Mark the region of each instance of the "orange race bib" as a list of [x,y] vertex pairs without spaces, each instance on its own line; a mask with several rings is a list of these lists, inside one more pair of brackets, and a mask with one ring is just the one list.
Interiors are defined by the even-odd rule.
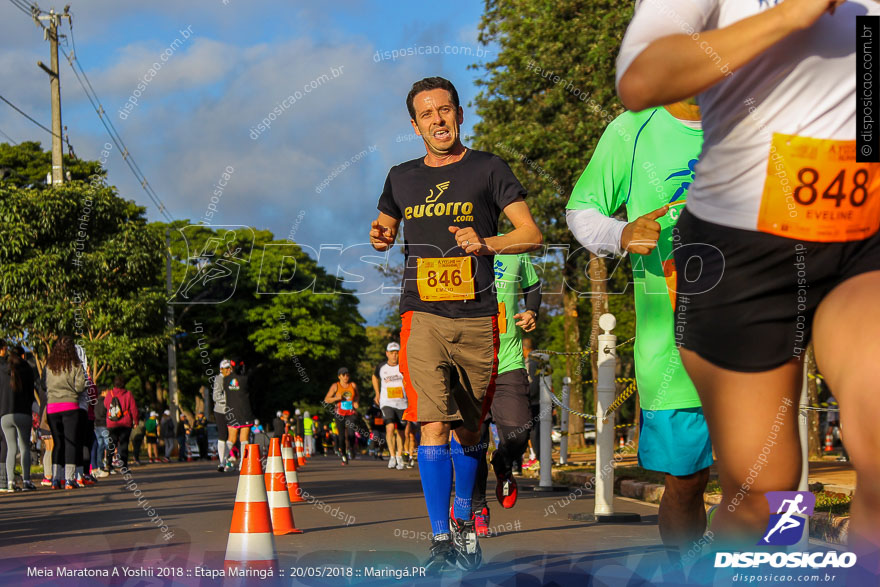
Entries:
[[417,263],[417,281],[419,294],[421,301],[440,301],[469,300],[474,299],[474,282],[472,276],[472,257],[468,256],[460,257],[438,258],[418,258]]
[[783,237],[818,242],[840,242],[861,240],[875,234],[880,227],[880,164],[856,162],[856,141],[817,139],[774,133],[771,145],[766,178],[758,218],[758,230]]
[[498,322],[499,334],[506,334],[507,330],[506,304],[503,302],[499,302],[498,307]]
[[388,400],[389,399],[404,399],[404,391],[403,387],[388,387],[386,390]]

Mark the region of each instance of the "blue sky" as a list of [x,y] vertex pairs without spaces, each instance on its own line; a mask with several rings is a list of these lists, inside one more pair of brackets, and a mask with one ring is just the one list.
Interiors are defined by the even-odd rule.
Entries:
[[[269,230],[282,239],[295,227],[295,242],[320,250],[322,244],[355,245],[365,241],[387,170],[395,164],[425,154],[421,140],[414,138],[403,100],[411,84],[424,76],[443,75],[457,85],[465,112],[464,136],[470,134],[476,116],[467,103],[476,95],[475,72],[466,66],[479,61],[477,35],[484,2],[455,0],[438,5],[393,2],[341,0],[326,3],[229,0],[128,2],[104,0],[71,0],[76,53],[112,121],[150,183],[175,218],[202,219],[224,169],[234,169],[217,206],[212,224],[241,224]],[[36,25],[9,2],[0,0],[0,93],[46,126],[51,121],[47,77],[35,64],[38,59],[48,63],[49,47]],[[108,137],[66,62],[61,64],[63,122],[78,156],[96,160]],[[144,205],[151,220],[163,219],[136,181],[115,148],[108,160],[109,179],[123,196]],[[15,141],[38,140],[47,148],[51,137],[5,105],[0,103],[0,129]],[[361,312],[372,324],[388,298],[376,293],[361,295]],[[255,140],[251,131],[291,94],[296,97]],[[367,268],[359,272],[370,279],[352,286],[363,292],[377,288],[374,272]],[[335,273],[339,256],[328,251],[319,261]],[[384,59],[382,53],[409,49],[424,53]],[[346,256],[341,265],[356,271],[356,257]],[[129,102],[145,76],[150,77],[134,100]],[[45,10],[64,7],[37,2]],[[162,68],[149,72],[156,61]],[[349,164],[334,176],[334,169]]]

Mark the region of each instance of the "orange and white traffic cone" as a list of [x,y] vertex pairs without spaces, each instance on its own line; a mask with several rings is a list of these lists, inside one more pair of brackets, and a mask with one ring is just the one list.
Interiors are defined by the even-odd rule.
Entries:
[[620,437],[619,438],[619,449],[622,450],[624,449],[625,445],[623,436],[622,436]]
[[829,427],[827,434],[826,433],[824,452],[831,452],[833,449],[833,435]]
[[301,437],[295,435],[294,442],[296,451],[297,461],[298,466],[301,467],[305,465],[305,459],[303,453],[303,447]]
[[259,445],[250,443],[246,448],[240,475],[225,559],[225,568],[228,576],[230,569],[276,570],[277,564],[271,517],[263,472],[261,467]]
[[293,533],[302,533],[302,531],[296,528],[289,498],[284,468],[281,455],[281,438],[273,438],[270,445],[265,476],[266,487],[274,535],[283,535]]
[[297,470],[297,462],[289,435],[283,435],[282,441],[281,451],[290,503],[294,503],[307,501],[302,496],[298,481]]

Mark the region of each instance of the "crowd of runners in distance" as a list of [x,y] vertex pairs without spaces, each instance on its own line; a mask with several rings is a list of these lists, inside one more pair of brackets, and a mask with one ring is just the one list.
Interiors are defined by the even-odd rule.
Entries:
[[[726,0],[640,0],[617,59],[617,90],[627,110],[607,127],[568,199],[566,221],[576,240],[600,256],[632,254],[637,318],[635,364],[641,413],[639,464],[666,475],[666,487],[657,520],[664,545],[686,549],[712,527],[715,547],[754,546],[769,522],[766,492],[797,489],[801,466],[796,407],[801,386],[803,351],[812,335],[817,363],[838,402],[849,455],[857,471],[872,480],[880,471],[880,445],[872,421],[880,408],[872,383],[880,376],[876,355],[880,311],[872,300],[880,286],[880,164],[856,161],[855,62],[856,15],[880,15],[880,4],[866,0],[789,0],[779,3]],[[401,301],[401,347],[375,375],[395,391],[402,381],[407,403],[400,418],[420,424],[419,469],[433,539],[425,565],[429,573],[476,569],[481,563],[480,529],[485,519],[486,418],[494,419],[502,441],[492,458],[499,504],[515,506],[517,489],[510,472],[510,456],[521,452],[523,430],[528,423],[529,369],[505,365],[506,335],[534,328],[536,294],[526,271],[516,276],[527,307],[512,327],[502,277],[509,259],[539,248],[543,238],[526,202],[526,191],[501,157],[464,146],[459,135],[464,116],[455,87],[445,78],[431,77],[415,82],[405,99],[411,125],[424,142],[425,155],[390,168],[368,235],[375,250],[389,251],[402,230],[405,260]],[[849,549],[869,555],[880,550],[880,493],[861,486],[853,499]],[[702,503],[715,448],[724,500],[709,521]],[[514,227],[504,235],[497,231],[501,213]],[[750,474],[759,454],[766,461],[759,476]],[[775,444],[769,456],[761,448],[770,433]],[[399,363],[399,376],[389,370],[392,360]],[[723,61],[707,58],[706,45]],[[625,207],[626,221],[612,217]]]

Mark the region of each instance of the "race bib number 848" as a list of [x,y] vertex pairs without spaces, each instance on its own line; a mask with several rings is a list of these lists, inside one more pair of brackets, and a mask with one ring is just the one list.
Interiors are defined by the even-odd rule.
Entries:
[[880,223],[880,164],[855,162],[856,142],[811,138],[774,133],[757,226],[760,231],[789,238],[818,242],[840,242],[861,240],[877,233]]

